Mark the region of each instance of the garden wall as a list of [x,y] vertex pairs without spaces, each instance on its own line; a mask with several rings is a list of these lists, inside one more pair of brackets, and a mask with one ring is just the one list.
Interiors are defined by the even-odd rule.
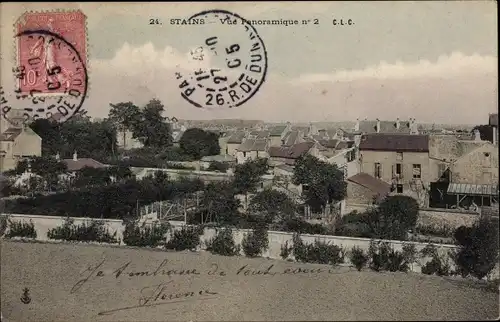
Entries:
[[[47,234],[48,231],[63,224],[65,217],[12,214],[8,214],[10,220],[17,221],[33,221],[37,235],[37,239],[44,241],[48,241]],[[370,243],[370,239],[338,236],[318,235],[314,235],[302,234],[301,237],[305,243],[313,243],[316,239],[343,247],[346,250],[351,250],[353,246],[357,246],[364,250],[368,250]],[[269,249],[261,256],[276,259],[280,259],[281,246],[288,242],[289,246],[292,243],[293,233],[273,231],[269,231]],[[98,221],[104,221],[111,233],[117,232],[117,237],[122,239],[123,233],[125,227],[121,220],[101,219],[95,219]],[[233,235],[236,243],[241,244],[243,237],[250,230],[240,229],[233,229]],[[201,236],[202,244],[214,236],[217,231],[213,228],[205,228],[204,234]],[[447,254],[449,250],[455,249],[456,245],[439,244],[435,244],[442,255]],[[388,242],[393,246],[395,250],[402,250],[403,242],[392,240],[383,240]],[[75,224],[81,224],[92,219],[89,218],[73,218]],[[428,243],[408,242],[416,245],[417,251],[421,251]],[[177,221],[170,223],[177,229],[181,228],[184,223]],[[418,263],[413,266],[413,271],[420,272],[420,266]],[[423,264],[431,259],[424,259]]]

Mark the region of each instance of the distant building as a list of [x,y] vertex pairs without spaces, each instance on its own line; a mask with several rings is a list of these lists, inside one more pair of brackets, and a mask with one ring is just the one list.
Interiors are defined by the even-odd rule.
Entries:
[[303,142],[294,145],[290,147],[269,147],[270,165],[272,166],[276,166],[280,164],[294,165],[296,160],[303,155],[308,154],[318,157],[320,153],[319,150],[319,144],[312,142]]
[[282,145],[285,138],[287,134],[291,129],[291,125],[289,123],[285,125],[280,125],[274,126],[269,129],[270,145],[270,146],[274,147],[278,147]]
[[390,184],[372,176],[372,175],[365,173],[359,173],[351,176],[347,179],[347,189],[346,202],[353,204],[357,204],[368,205],[372,204],[376,201],[379,201],[386,197],[391,191],[391,186]]
[[429,137],[425,135],[389,134],[370,134],[362,136],[359,147],[360,157],[360,171],[368,174],[387,183],[391,184],[392,188],[395,193],[410,195],[424,203],[423,192],[429,184],[431,179],[429,152]]
[[248,160],[255,160],[258,158],[268,158],[269,156],[268,150],[269,146],[269,140],[265,139],[244,139],[237,149],[236,157],[239,164],[245,163]]
[[91,158],[78,158],[77,153],[76,151],[75,151],[72,159],[65,159],[61,160],[67,165],[68,171],[73,173],[78,171],[86,167],[97,168],[106,168],[110,166],[105,164],[104,164]]
[[42,139],[30,127],[25,124],[22,110],[11,110],[8,117],[4,115],[0,115],[0,171],[8,171],[16,168],[18,162],[23,159],[35,156],[41,156],[42,144]]

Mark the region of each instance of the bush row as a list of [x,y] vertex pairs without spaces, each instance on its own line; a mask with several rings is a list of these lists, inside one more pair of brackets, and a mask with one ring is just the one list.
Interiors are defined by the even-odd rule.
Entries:
[[[464,277],[471,276],[481,279],[492,272],[498,259],[498,228],[485,220],[471,228],[463,227],[457,230],[454,237],[461,247],[446,254],[439,254],[435,245],[429,244],[418,253],[414,244],[404,243],[401,251],[396,250],[387,242],[371,240],[368,252],[354,246],[349,252],[341,246],[331,244],[317,239],[311,244],[305,244],[298,233],[294,233],[291,245],[287,242],[281,246],[280,256],[284,259],[289,259],[292,255],[297,262],[337,265],[345,262],[346,256],[359,271],[367,266],[374,271],[408,272],[414,263],[420,259],[429,258],[420,270],[425,274],[442,276],[457,275]],[[129,246],[150,247],[160,247],[177,251],[198,249],[201,243],[200,238],[204,231],[204,226],[186,226],[174,231],[169,224],[160,223],[147,225],[133,221],[125,224],[122,242]],[[240,246],[235,243],[231,228],[216,229],[216,235],[206,242],[206,250],[212,253],[227,256],[239,255],[241,251],[248,257],[260,256],[269,248],[268,231],[263,227],[252,230],[244,236]],[[117,232],[111,233],[103,222],[93,220],[76,226],[73,219],[67,218],[61,226],[49,230],[47,234],[48,239],[57,240],[91,242],[91,241],[115,244],[121,242],[117,237]],[[33,222],[13,221],[2,215],[0,225],[0,232],[8,238],[19,237],[36,238],[37,234]],[[452,269],[452,261],[456,269]],[[167,242],[168,232],[170,236]]]

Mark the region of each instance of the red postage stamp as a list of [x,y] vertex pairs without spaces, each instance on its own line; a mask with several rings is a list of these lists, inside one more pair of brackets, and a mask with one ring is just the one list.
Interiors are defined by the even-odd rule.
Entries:
[[87,59],[86,17],[80,10],[75,11],[37,12],[28,12],[19,18],[15,26],[17,33],[27,36],[17,37],[17,50],[16,55],[18,68],[22,73],[22,77],[18,77],[18,92],[22,94],[39,95],[67,95],[70,88],[76,89],[82,93],[85,85],[82,81],[76,82],[76,74],[82,74],[81,64],[86,65]]

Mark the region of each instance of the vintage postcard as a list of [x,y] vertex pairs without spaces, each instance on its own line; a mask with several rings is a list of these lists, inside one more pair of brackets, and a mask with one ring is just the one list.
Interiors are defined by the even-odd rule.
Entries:
[[499,318],[499,198],[497,2],[491,1],[351,1],[237,2],[0,3],[0,173],[1,321],[285,321],[494,320]]

